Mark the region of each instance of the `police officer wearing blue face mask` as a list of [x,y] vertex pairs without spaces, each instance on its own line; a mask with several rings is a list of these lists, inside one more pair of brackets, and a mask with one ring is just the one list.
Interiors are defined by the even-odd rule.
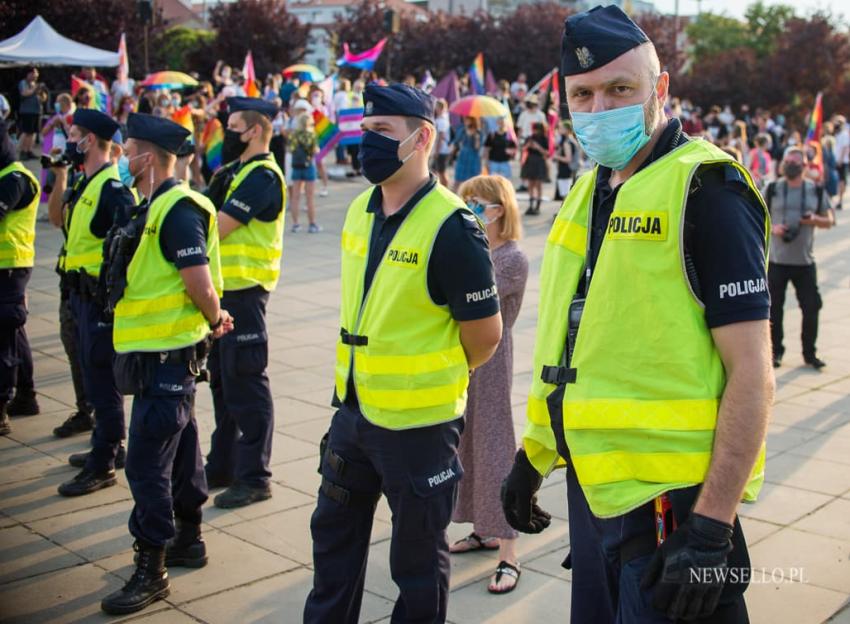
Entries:
[[446,615],[449,579],[449,551],[445,531],[451,517],[457,483],[463,472],[456,455],[463,422],[469,371],[489,360],[501,337],[501,318],[486,238],[477,219],[460,198],[438,184],[429,171],[429,155],[436,137],[433,98],[418,89],[396,84],[385,87],[372,84],[365,89],[365,112],[360,159],[365,177],[375,185],[351,202],[342,232],[341,327],[337,343],[335,404],[338,408],[322,446],[322,482],[311,524],[314,549],[314,585],[304,610],[304,622],[352,624],[358,621],[373,517],[378,499],[383,493],[394,515],[390,567],[400,593],[393,614],[393,622],[444,622]]
[[[125,453],[123,445],[125,434],[123,399],[116,387],[112,370],[114,351],[112,339],[112,320],[104,313],[104,302],[98,285],[103,258],[103,242],[112,225],[126,223],[137,202],[128,188],[121,182],[116,165],[112,164],[112,141],[118,129],[118,123],[103,113],[88,108],[75,111],[66,146],[65,161],[81,167],[84,174],[75,181],[64,211],[64,228],[68,236],[58,265],[62,275],[62,286],[68,289],[71,309],[78,328],[77,343],[86,397],[94,409],[94,427],[91,452],[70,455],[69,464],[83,469],[74,478],[60,485],[57,491],[64,496],[79,496],[116,484],[114,469],[123,467]],[[57,184],[64,179],[65,175],[57,175]]]
[[736,508],[741,500],[755,501],[764,477],[764,436],[774,389],[768,335],[769,301],[766,284],[766,240],[770,230],[766,208],[748,172],[715,146],[683,134],[679,120],[663,117],[669,81],[647,36],[616,5],[575,14],[566,19],[561,54],[561,99],[583,150],[598,165],[574,183],[547,240],[541,274],[541,295],[527,427],[512,470],[503,485],[502,502],[508,522],[521,532],[542,532],[550,516],[537,505],[535,492],[554,468],[566,465],[571,553],[563,564],[572,570],[572,623],[643,623],[688,620],[729,623],[748,622],[743,595],[750,563]]

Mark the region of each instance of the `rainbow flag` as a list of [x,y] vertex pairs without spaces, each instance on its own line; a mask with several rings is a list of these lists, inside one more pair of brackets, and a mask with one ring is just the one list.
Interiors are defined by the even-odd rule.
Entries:
[[321,161],[327,153],[334,149],[340,139],[340,133],[339,129],[335,124],[331,122],[325,114],[318,110],[313,110],[313,117],[315,130],[314,130],[319,150],[316,156],[316,161]]
[[72,75],[71,80],[71,94],[74,98],[80,89],[86,89],[90,91],[90,101],[89,108],[95,109],[105,113],[109,114],[109,99],[108,94],[86,81]]
[[812,141],[819,142],[822,134],[823,117],[822,92],[818,92],[812,113],[810,117],[806,139],[806,143]]
[[116,73],[117,79],[121,85],[125,86],[128,84],[129,76],[129,64],[126,43],[126,38],[125,33],[122,32],[119,44],[118,52],[119,58],[119,64]]
[[348,43],[343,43],[344,55],[336,62],[339,67],[345,66],[352,67],[371,72],[387,41],[387,37],[378,42],[374,47],[358,54],[351,53]]
[[477,95],[482,95],[486,93],[485,81],[484,60],[483,53],[478,53],[469,70],[470,85],[473,93]]
[[242,71],[245,82],[244,89],[245,87],[246,96],[256,98],[260,97],[260,91],[257,84],[252,55],[251,51],[249,50],[246,55]]
[[215,171],[222,166],[222,150],[224,135],[222,126],[220,122],[217,118],[213,117],[205,125],[201,135],[201,143],[204,147],[204,154],[207,165],[211,171]]
[[188,130],[194,135],[194,123],[192,117],[190,105],[186,104],[172,114],[172,120]]

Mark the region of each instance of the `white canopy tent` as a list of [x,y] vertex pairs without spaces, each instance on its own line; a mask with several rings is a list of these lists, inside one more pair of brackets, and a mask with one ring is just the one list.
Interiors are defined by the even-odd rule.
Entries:
[[118,52],[104,50],[76,42],[61,35],[50,26],[41,16],[37,16],[18,34],[0,42],[0,66],[11,67],[33,65],[55,65],[113,67],[119,64]]

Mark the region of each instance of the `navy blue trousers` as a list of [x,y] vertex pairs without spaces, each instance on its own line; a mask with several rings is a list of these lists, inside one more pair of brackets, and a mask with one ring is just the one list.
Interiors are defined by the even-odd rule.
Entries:
[[266,368],[268,361],[268,339],[265,316],[269,293],[258,286],[250,289],[224,292],[220,305],[234,317],[235,330],[214,343],[208,360],[216,426],[212,435],[210,452],[207,458],[207,471],[211,476],[243,483],[252,487],[266,487],[271,476],[269,465],[271,455],[274,426],[273,402]]
[[153,381],[145,392],[134,396],[132,408],[125,472],[134,500],[134,506],[129,523],[130,533],[137,539],[149,545],[162,547],[175,535],[174,517],[191,524],[200,524],[202,519],[201,507],[207,499],[207,488],[199,442],[198,428],[194,413],[195,382],[186,364],[158,364]]
[[457,483],[463,472],[457,456],[457,448],[463,428],[463,418],[434,426],[396,431],[378,427],[368,422],[359,412],[344,406],[333,416],[327,447],[346,464],[340,474],[326,461],[321,462],[323,478],[352,493],[352,500],[344,504],[320,491],[311,522],[313,544],[314,584],[305,604],[304,622],[311,624],[355,624],[359,618],[375,504],[382,492],[386,497],[393,517],[390,557],[391,575],[400,592],[391,617],[394,623],[437,623],[445,621],[449,587],[450,562],[446,532],[456,499]]
[[33,374],[32,357],[25,329],[27,314],[25,292],[32,273],[32,268],[15,268],[13,269],[0,269],[0,402],[7,402],[11,399],[16,387],[21,390],[31,390],[33,386],[32,380]]
[[125,421],[123,397],[117,389],[113,371],[114,350],[112,333],[114,324],[105,320],[102,310],[92,302],[72,292],[70,296],[73,313],[76,318],[79,335],[78,344],[86,398],[94,409],[95,425],[92,435],[92,449],[86,465],[87,470],[102,472],[113,468],[118,446],[125,437]]
[[[573,470],[567,469],[567,488],[571,570],[571,624],[658,624],[671,622],[666,616],[651,606],[651,593],[640,590],[641,579],[652,555],[640,556],[621,565],[620,547],[630,539],[645,533],[654,533],[655,522],[654,503],[650,502],[616,518],[600,519],[593,515]],[[695,620],[702,624],[745,624],[749,621],[742,589],[723,599],[713,617]],[[729,566],[749,566],[745,543],[740,528],[740,523],[736,521],[736,536],[732,538],[736,549],[735,560],[742,557],[747,562],[735,561],[730,554]],[[691,492],[681,494],[696,496],[697,488],[690,488]]]

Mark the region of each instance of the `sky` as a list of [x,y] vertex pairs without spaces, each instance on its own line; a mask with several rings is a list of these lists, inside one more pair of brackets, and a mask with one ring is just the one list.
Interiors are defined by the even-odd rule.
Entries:
[[[829,9],[835,14],[843,14],[846,18],[850,13],[846,6],[846,0],[786,0],[782,2],[778,0],[764,0],[766,4],[788,4],[796,7],[798,13],[805,14],[819,8]],[[710,11],[716,13],[724,13],[733,17],[742,17],[746,8],[750,2],[746,0],[702,0],[701,5],[703,11]],[[696,15],[698,10],[698,0],[679,0],[679,14],[684,15]],[[654,4],[660,12],[673,14],[676,0],[654,0]]]

